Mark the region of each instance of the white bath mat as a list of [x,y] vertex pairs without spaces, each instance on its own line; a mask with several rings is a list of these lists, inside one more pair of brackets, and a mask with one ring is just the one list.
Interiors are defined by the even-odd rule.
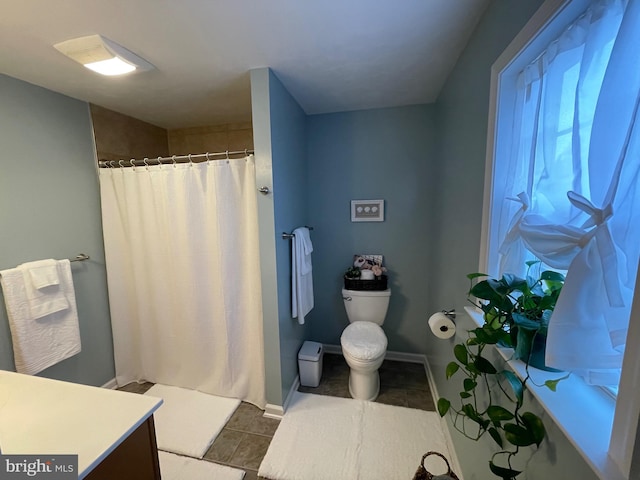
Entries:
[[158,452],[162,480],[242,480],[246,472],[241,470],[217,464],[203,460],[198,460],[161,451],[162,452]]
[[[424,453],[433,449],[451,458],[437,413],[358,400],[308,394],[296,393],[275,434],[258,472],[259,476],[274,480],[347,480],[362,479],[373,480],[412,479]],[[443,473],[445,469],[443,461],[433,456],[427,458],[426,468],[433,473]]]
[[202,458],[217,436],[236,409],[240,400],[220,397],[178,387],[156,384],[144,394],[164,399],[163,403],[154,415],[157,444],[159,449],[198,458]]

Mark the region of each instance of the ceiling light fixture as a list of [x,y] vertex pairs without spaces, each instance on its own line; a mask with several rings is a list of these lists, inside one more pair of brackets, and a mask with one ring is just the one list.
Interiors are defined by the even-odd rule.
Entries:
[[126,74],[138,70],[149,70],[155,68],[150,63],[134,54],[128,50],[114,42],[100,35],[97,34],[73,39],[61,42],[54,45],[57,50],[86,67],[94,71],[103,75],[113,76]]

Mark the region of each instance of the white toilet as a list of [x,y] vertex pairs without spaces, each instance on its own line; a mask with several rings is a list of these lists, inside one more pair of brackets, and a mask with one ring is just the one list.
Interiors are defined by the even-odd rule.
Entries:
[[387,346],[387,338],[381,327],[385,319],[391,293],[390,289],[379,291],[360,291],[343,289],[342,294],[345,307],[350,324],[346,327],[341,336],[342,353],[350,368],[349,383],[349,390],[352,398],[372,401],[377,398],[379,391],[379,377],[378,370],[384,359]]

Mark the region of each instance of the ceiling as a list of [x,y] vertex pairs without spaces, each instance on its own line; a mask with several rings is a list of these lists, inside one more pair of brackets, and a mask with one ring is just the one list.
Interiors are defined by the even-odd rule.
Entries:
[[[0,72],[10,76],[168,128],[176,128],[246,121],[251,119],[249,70],[269,66],[308,115],[312,114],[428,103],[435,100],[489,0],[55,0],[3,0],[0,21]],[[52,45],[65,40],[97,33],[111,39],[153,64],[156,69],[120,77],[101,77],[59,53]]]

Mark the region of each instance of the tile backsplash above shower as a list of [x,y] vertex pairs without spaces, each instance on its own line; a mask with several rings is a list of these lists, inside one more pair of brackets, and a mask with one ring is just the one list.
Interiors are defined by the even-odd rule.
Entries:
[[219,125],[168,130],[168,143],[171,154],[182,155],[190,153],[214,153],[228,151],[253,150],[253,131],[251,122],[245,122],[241,123],[234,123]]
[[184,128],[168,130],[96,105],[90,105],[98,160],[117,160],[136,158],[152,158],[160,156],[221,152],[253,149],[253,131],[251,122],[231,123],[218,125]]

